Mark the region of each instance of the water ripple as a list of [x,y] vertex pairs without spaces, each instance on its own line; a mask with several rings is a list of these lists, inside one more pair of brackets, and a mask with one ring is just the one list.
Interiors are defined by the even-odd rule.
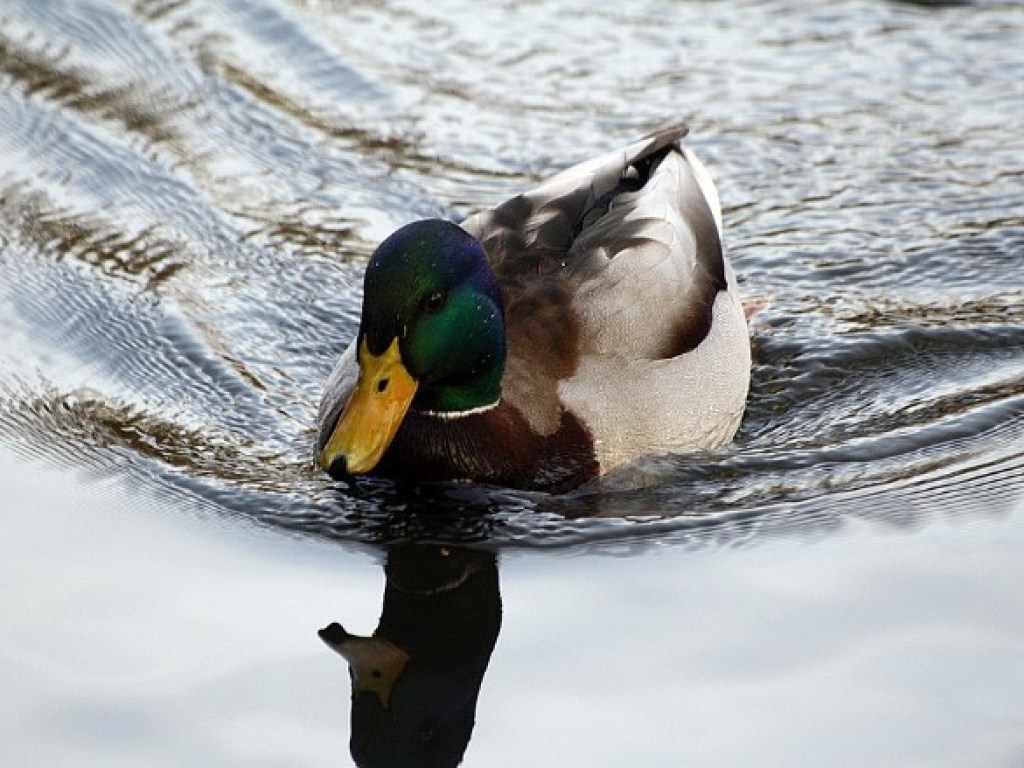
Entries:
[[[638,5],[544,2],[524,16],[445,0],[427,7],[347,5],[303,0],[82,2],[69,6],[13,0],[0,21],[0,324],[0,437],[27,455],[172,495],[188,506],[355,546],[420,537],[494,547],[575,548],[624,553],[666,542],[687,546],[743,542],[763,535],[834,530],[852,516],[910,526],[937,514],[998,513],[1024,494],[1024,137],[1015,127],[1024,102],[1023,9],[992,2],[930,10],[897,3],[865,2],[819,10],[772,2],[679,5],[655,11]],[[362,266],[378,239],[400,223],[424,215],[458,216],[516,194],[535,180],[680,115],[693,118],[692,144],[716,173],[726,207],[727,242],[744,290],[768,304],[752,325],[755,364],[749,409],[735,445],[714,453],[650,458],[565,498],[456,485],[408,489],[377,480],[336,484],[317,473],[308,454],[320,384],[357,327]]]

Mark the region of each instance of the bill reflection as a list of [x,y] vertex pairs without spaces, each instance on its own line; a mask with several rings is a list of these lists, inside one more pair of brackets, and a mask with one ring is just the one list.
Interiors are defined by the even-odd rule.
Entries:
[[478,694],[501,625],[501,603],[495,554],[461,548],[430,545],[400,545],[389,550],[385,567],[386,585],[379,625],[372,636],[356,636],[335,622],[318,632],[322,640],[344,658],[349,666],[352,696],[350,750],[358,766],[455,766],[461,762],[473,730]]

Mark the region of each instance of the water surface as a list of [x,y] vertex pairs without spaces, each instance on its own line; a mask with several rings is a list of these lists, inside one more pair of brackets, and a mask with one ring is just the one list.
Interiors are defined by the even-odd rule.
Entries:
[[[497,562],[504,619],[481,689],[466,765],[754,764],[1015,765],[1024,759],[1024,609],[1013,587],[1024,578],[1024,288],[1024,8],[1015,3],[934,4],[851,2],[815,9],[789,2],[575,4],[565,0],[483,9],[458,3],[364,5],[294,0],[7,2],[0,16],[0,422],[4,606],[0,626],[5,691],[0,756],[12,764],[319,765],[346,759],[349,728],[346,666],[315,637],[330,621],[369,635],[379,620],[388,552],[410,539],[468,545]],[[692,124],[691,143],[717,178],[725,210],[726,242],[744,292],[767,305],[751,325],[755,364],[748,412],[734,445],[713,453],[652,458],[568,498],[442,486],[411,494],[378,481],[338,485],[314,470],[309,449],[321,383],[357,328],[362,269],[377,240],[415,216],[462,216],[513,195],[542,177],[682,116]]]

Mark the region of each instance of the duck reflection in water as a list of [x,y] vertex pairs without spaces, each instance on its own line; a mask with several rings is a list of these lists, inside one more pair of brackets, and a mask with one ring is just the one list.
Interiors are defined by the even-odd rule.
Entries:
[[337,622],[319,631],[320,638],[348,661],[352,691],[350,750],[358,766],[455,766],[461,762],[473,729],[480,687],[500,629],[501,606],[495,554],[462,548],[427,545],[402,545],[389,551],[385,567],[386,585],[379,626],[370,638],[350,634]]

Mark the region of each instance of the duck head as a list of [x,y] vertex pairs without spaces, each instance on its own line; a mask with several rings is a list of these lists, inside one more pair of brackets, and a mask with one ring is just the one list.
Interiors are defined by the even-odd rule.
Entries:
[[366,269],[361,321],[357,339],[358,381],[318,459],[322,468],[333,473],[358,474],[369,472],[377,465],[394,438],[409,408],[442,414],[457,414],[490,405],[498,401],[506,354],[502,296],[480,243],[457,225],[443,220],[425,220],[406,225],[387,238],[375,251]]

